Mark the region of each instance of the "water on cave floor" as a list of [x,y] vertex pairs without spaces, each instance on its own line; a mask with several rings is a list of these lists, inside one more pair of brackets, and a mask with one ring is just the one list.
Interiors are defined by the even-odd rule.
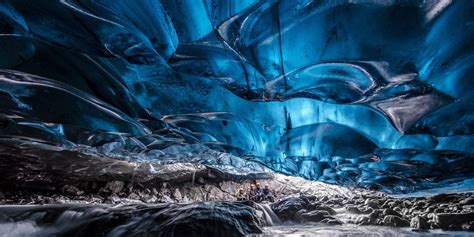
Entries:
[[349,224],[338,226],[334,226],[319,224],[307,225],[296,224],[294,225],[284,225],[265,227],[264,229],[264,233],[259,235],[251,235],[257,237],[299,237],[322,236],[346,237],[349,236],[372,237],[385,237],[408,236],[414,237],[435,236],[450,236],[463,237],[474,236],[473,232],[451,231],[434,230],[425,232],[414,232],[407,228],[399,228],[379,226],[361,226]]

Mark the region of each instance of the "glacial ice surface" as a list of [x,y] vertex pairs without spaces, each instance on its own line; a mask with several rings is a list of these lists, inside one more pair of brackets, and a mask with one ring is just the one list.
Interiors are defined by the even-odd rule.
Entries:
[[[360,186],[398,193],[446,187],[474,178],[474,108],[473,104],[474,42],[474,4],[470,1],[378,1],[244,0],[240,1],[224,0],[129,1],[101,0],[4,0],[0,5],[0,142],[6,144],[40,146],[44,144],[81,153],[101,154],[115,159],[162,164],[185,162],[203,162],[231,172],[266,172],[262,165],[282,173],[343,185]],[[4,169],[15,166],[14,159],[1,157]]]

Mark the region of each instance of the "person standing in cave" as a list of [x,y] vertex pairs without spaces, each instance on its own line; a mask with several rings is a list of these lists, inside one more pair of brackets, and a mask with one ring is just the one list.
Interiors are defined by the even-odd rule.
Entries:
[[269,184],[267,183],[265,183],[263,190],[263,196],[264,194],[263,200],[265,201],[274,202],[274,197],[272,192],[269,187]]
[[262,187],[261,186],[259,182],[256,182],[255,186],[256,188],[256,192],[255,190],[256,195],[255,196],[255,200],[256,202],[260,202],[263,201],[264,196]]
[[244,192],[243,188],[239,188],[239,189],[236,196],[237,196],[237,201],[244,201],[246,200],[246,196]]
[[257,200],[255,200],[256,198],[256,189],[254,184],[251,184],[249,188],[248,196],[248,200],[255,201]]

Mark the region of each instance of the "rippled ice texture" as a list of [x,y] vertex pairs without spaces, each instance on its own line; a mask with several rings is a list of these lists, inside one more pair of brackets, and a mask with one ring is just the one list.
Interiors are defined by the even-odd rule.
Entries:
[[188,148],[191,144],[259,162],[278,172],[341,185],[355,185],[397,193],[456,185],[464,189],[472,189],[474,173],[474,94],[474,53],[474,3],[468,0],[450,1],[387,1],[235,0],[118,1],[110,0],[5,0],[0,3],[0,135],[5,143],[46,143],[81,151],[98,152],[108,156],[141,161],[178,160],[202,153],[200,149]]

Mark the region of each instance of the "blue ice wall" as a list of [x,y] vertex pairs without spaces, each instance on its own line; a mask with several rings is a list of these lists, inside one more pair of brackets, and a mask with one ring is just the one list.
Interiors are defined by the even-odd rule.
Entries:
[[[470,1],[322,1],[300,0],[146,0],[126,1],[104,0],[5,0],[0,3],[0,116],[0,132],[3,137],[29,137],[69,146],[84,144],[92,147],[109,142],[110,137],[141,137],[137,141],[154,141],[153,149],[160,150],[174,144],[198,144],[260,162],[279,172],[340,184],[348,184],[401,192],[453,184],[473,177],[474,129],[473,82],[474,64],[474,3]],[[148,146],[142,144],[135,153]],[[95,138],[87,141],[86,134]]]

